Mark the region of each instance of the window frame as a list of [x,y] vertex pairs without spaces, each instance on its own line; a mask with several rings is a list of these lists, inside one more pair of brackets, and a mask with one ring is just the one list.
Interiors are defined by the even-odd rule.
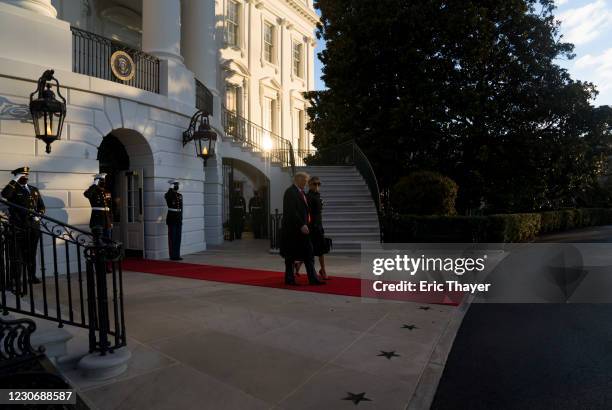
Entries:
[[[303,75],[304,71],[303,67],[304,61],[304,44],[299,41],[293,41],[292,46],[292,75],[298,78],[303,79]],[[297,54],[298,58],[296,58],[296,49],[299,49],[299,54]]]
[[241,5],[239,1],[235,0],[229,0],[227,4],[226,23],[226,43],[228,46],[235,47],[239,48],[241,43],[240,40],[240,15]]
[[[275,26],[268,21],[264,21],[262,41],[263,60],[271,64],[276,64],[275,51]],[[269,28],[269,43],[267,40],[268,30]],[[267,57],[269,53],[269,58]]]

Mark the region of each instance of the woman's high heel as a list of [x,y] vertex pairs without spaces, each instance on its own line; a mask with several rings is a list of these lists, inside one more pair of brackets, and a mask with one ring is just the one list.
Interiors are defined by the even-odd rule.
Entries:
[[327,276],[326,271],[322,269],[320,270],[319,271],[319,275],[321,278],[321,279],[325,280],[329,280],[330,278],[331,277]]

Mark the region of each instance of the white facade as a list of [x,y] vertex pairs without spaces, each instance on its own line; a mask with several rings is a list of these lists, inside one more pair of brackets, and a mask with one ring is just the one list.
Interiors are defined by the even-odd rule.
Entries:
[[[91,184],[93,174],[99,173],[98,148],[105,137],[112,134],[122,143],[130,159],[130,171],[144,175],[142,221],[144,236],[141,246],[147,258],[168,258],[164,195],[170,178],[180,178],[185,202],[182,253],[196,252],[223,241],[222,215],[223,197],[222,161],[231,158],[246,164],[269,181],[270,209],[280,208],[283,190],[291,181],[288,170],[230,141],[223,133],[222,108],[227,102],[226,90],[239,86],[236,109],[239,115],[292,141],[295,149],[310,147],[310,138],[304,129],[305,117],[299,118],[306,105],[301,93],[313,88],[314,30],[317,19],[311,3],[297,0],[238,1],[181,0],[0,0],[0,118],[0,185],[9,182],[11,170],[26,165],[32,168],[31,183],[40,189],[50,216],[73,225],[88,225],[90,206],[81,193]],[[159,93],[88,75],[73,72],[76,55],[70,26],[120,41],[159,58]],[[52,154],[45,154],[43,145],[33,137],[34,131],[28,111],[29,95],[36,89],[36,82],[45,69],[54,69],[67,101],[67,116],[61,140],[52,144]],[[215,158],[209,160],[205,172],[192,144],[183,147],[182,135],[196,109],[194,76],[214,94],[214,114],[210,120],[219,136]],[[233,10],[235,46],[228,46],[228,2],[232,2]],[[272,25],[272,54],[268,43],[267,52],[273,62],[266,61],[264,26]],[[123,215],[121,226],[115,227],[119,240],[139,241],[128,237]],[[294,44],[302,46],[302,61],[294,68]],[[98,63],[108,64],[104,55]]]

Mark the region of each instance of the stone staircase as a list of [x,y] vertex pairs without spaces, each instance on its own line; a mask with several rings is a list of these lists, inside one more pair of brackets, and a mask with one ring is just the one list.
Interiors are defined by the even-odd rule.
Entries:
[[306,172],[312,176],[318,176],[321,180],[321,196],[323,200],[323,223],[326,235],[333,240],[333,253],[355,253],[360,251],[362,242],[380,243],[380,230],[376,206],[366,183],[356,168],[352,166],[308,166],[295,169]]

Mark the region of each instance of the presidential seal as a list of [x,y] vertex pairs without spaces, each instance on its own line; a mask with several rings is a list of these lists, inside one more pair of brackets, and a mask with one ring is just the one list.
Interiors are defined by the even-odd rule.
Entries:
[[129,54],[123,51],[115,51],[111,56],[111,69],[114,75],[119,79],[125,82],[129,81],[134,78],[136,70],[134,61]]

